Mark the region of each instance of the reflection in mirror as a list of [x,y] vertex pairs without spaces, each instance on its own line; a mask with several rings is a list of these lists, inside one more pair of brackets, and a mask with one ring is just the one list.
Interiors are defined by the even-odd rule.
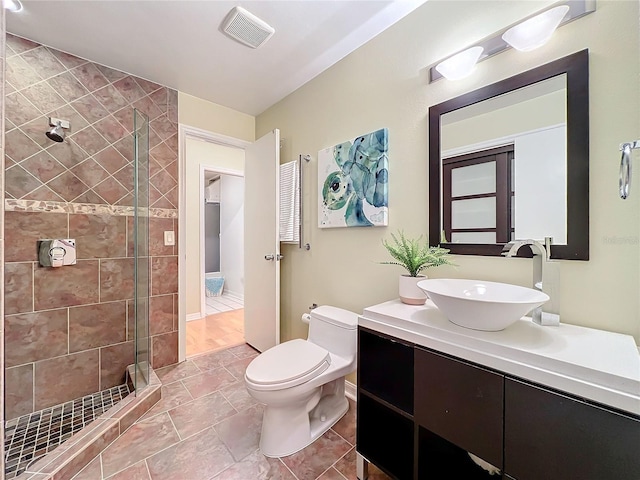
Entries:
[[449,243],[505,243],[514,239],[529,238],[544,241],[544,237],[552,237],[555,244],[567,244],[566,215],[567,172],[566,163],[566,75],[563,74],[445,114],[441,116],[442,236]]
[[579,52],[433,106],[429,110],[429,244],[445,246],[454,254],[499,255],[505,243],[515,239],[536,239],[541,241],[546,237],[552,237],[551,258],[589,260],[589,192],[589,129],[588,50]]

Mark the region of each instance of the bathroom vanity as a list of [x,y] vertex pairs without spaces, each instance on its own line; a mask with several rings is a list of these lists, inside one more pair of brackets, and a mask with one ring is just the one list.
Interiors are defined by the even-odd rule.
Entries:
[[357,430],[357,451],[359,455],[359,480],[366,475],[367,460],[398,480],[455,478],[474,479],[496,479],[501,475],[491,475],[472,460],[468,452],[500,470],[503,479],[528,480],[567,479],[594,480],[640,480],[640,354],[631,336],[564,324],[554,328],[535,325],[526,317],[504,330],[497,332],[476,331],[454,325],[429,301],[419,308],[393,300],[365,309],[359,318]]

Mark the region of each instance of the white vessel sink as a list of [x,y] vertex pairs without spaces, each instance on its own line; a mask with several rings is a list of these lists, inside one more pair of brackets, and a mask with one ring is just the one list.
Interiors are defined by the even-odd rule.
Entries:
[[497,331],[505,329],[535,308],[540,306],[549,300],[549,296],[543,292],[530,288],[509,284],[476,280],[462,279],[427,279],[416,283],[453,324],[476,330],[489,331]]

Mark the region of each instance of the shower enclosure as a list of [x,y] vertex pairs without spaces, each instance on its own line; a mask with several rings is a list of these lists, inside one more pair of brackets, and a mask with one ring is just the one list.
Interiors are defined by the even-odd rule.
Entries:
[[[132,347],[134,351],[124,355],[121,351],[122,358],[130,358],[131,353],[134,361],[133,368],[129,367],[128,381],[123,384],[108,388],[103,386],[96,391],[89,385],[85,386],[82,396],[56,404],[14,417],[5,422],[5,479],[12,479],[34,466],[36,462],[100,416],[105,414],[114,405],[132,393],[137,396],[149,385],[150,367],[149,305],[150,289],[149,223],[150,180],[149,169],[149,118],[137,109],[133,109],[132,207],[128,214],[133,214],[133,222],[129,223],[133,230],[130,240],[133,244],[133,280],[126,275],[121,278],[123,285],[133,281],[133,300],[119,301],[124,315],[124,304],[130,302],[129,319],[129,339],[133,338]],[[63,134],[53,139],[61,145],[66,141]],[[124,369],[113,373],[125,378]],[[54,314],[46,313],[52,322],[56,321]],[[99,324],[102,319],[92,319]],[[109,368],[101,364],[100,369]],[[79,382],[87,380],[80,377]],[[128,342],[119,344],[127,346]]]
[[135,333],[134,339],[135,351],[134,357],[135,361],[133,384],[136,393],[149,384],[149,349],[150,345],[149,332],[149,286],[150,270],[149,247],[149,118],[137,109],[134,109],[134,190],[133,194],[134,218],[134,299]]

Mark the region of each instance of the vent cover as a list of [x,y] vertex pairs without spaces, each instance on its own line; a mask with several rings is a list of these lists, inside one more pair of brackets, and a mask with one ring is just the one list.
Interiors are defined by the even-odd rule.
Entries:
[[264,44],[274,33],[275,29],[262,20],[241,7],[234,7],[228,15],[222,26],[222,30],[226,35],[243,44],[253,48],[257,48]]

